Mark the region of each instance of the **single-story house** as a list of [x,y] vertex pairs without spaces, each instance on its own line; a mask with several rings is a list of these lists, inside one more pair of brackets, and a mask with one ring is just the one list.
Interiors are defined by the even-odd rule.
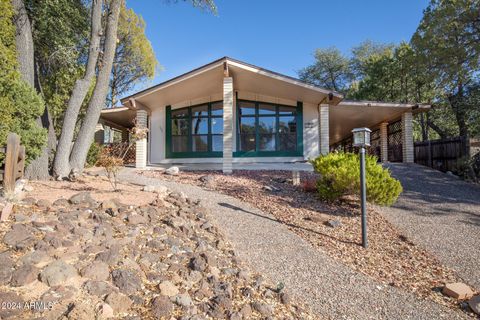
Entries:
[[372,147],[370,152],[377,154],[381,161],[394,161],[413,162],[412,114],[429,109],[427,105],[363,101],[347,101],[340,93],[315,86],[294,78],[227,57],[224,57],[174,78],[121,99],[122,107],[102,110],[97,141],[107,140],[101,133],[105,127],[119,131],[119,135],[128,139],[127,129],[134,125],[149,128],[148,138],[136,142],[136,167],[143,168],[148,165],[174,163],[222,163],[224,173],[232,171],[232,163],[281,162],[304,161],[335,149],[351,150],[351,129],[358,127],[369,127],[372,131]]

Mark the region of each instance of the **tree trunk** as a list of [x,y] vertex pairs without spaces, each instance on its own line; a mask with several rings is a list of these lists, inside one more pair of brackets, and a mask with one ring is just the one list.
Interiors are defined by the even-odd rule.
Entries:
[[91,22],[91,30],[89,52],[85,73],[83,78],[76,81],[71,95],[68,104],[65,114],[61,133],[58,144],[53,167],[53,174],[58,178],[66,177],[70,171],[69,159],[74,132],[80,108],[87,94],[93,79],[95,75],[95,71],[100,50],[100,42],[102,25],[101,24],[103,0],[94,0],[92,5]]
[[[12,0],[12,4],[15,11],[14,23],[16,28],[16,44],[17,58],[19,66],[19,71],[23,80],[35,88],[34,47],[30,20],[27,14],[23,0]],[[25,176],[30,179],[41,180],[45,180],[49,178],[49,159],[50,149],[47,144],[42,150],[42,154],[31,162],[27,167],[25,171]],[[37,124],[41,127],[49,129],[51,127],[48,120],[49,116],[47,107],[46,109],[45,107],[44,114],[37,119]],[[51,135],[49,130],[49,143]]]
[[85,163],[89,148],[94,136],[96,126],[100,116],[101,111],[105,104],[109,86],[111,72],[116,49],[118,24],[120,9],[122,0],[111,0],[110,5],[104,47],[104,51],[103,64],[100,69],[92,96],[89,102],[87,111],[76,140],[70,158],[70,167],[75,170],[82,171]]

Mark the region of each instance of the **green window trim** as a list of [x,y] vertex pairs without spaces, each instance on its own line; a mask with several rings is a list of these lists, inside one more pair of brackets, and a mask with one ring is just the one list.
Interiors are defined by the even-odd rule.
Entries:
[[[267,117],[272,116],[276,117],[276,123],[275,144],[277,147],[279,136],[278,129],[279,125],[278,125],[280,116],[279,111],[279,107],[288,107],[292,108],[292,106],[270,103],[260,101],[256,101],[237,99],[236,112],[236,126],[237,128],[235,136],[237,149],[239,148],[240,140],[240,109],[238,103],[239,102],[255,103],[255,114],[244,116],[247,117],[255,117],[255,145],[256,143],[255,151],[240,151],[238,150],[233,152],[233,157],[303,157],[303,102],[298,101],[297,103],[295,115],[296,115],[296,151],[259,151],[259,119],[262,117]],[[270,105],[275,107],[275,114],[267,115],[259,115],[259,104],[266,105]]]
[[[166,106],[166,114],[165,147],[166,145],[165,152],[166,158],[208,158],[223,157],[223,151],[211,151],[212,147],[212,137],[220,134],[213,134],[212,131],[211,121],[215,118],[223,118],[223,116],[212,116],[211,112],[212,108],[212,104],[221,103],[224,101],[219,101],[209,102],[178,109],[174,110],[188,109],[188,115],[182,118],[188,120],[188,150],[192,150],[193,138],[196,136],[207,135],[209,151],[193,152],[195,151],[179,152],[173,152],[172,147],[172,110],[171,106]],[[208,119],[208,133],[199,135],[192,133],[192,119],[196,119],[200,117],[192,116],[192,108],[194,108],[203,105],[208,105],[208,114],[205,116],[201,116],[200,118]]]

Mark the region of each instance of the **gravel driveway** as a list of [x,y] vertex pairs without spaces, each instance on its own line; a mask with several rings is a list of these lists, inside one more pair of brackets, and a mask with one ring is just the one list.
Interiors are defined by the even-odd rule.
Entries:
[[422,245],[428,250],[433,253],[445,264],[456,270],[465,281],[480,291],[480,187],[460,180],[453,176],[422,166],[414,164],[388,164],[393,176],[400,180],[403,186],[404,190],[398,201],[393,207],[381,209],[390,221],[396,225],[417,244]]
[[188,196],[195,199],[201,199],[203,205],[208,209],[216,222],[235,248],[241,259],[248,263],[253,269],[267,276],[275,283],[283,282],[288,290],[299,299],[311,307],[312,311],[322,318],[341,319],[464,319],[464,315],[458,311],[454,311],[426,300],[420,300],[412,294],[387,286],[381,285],[333,260],[320,250],[314,248],[272,217],[232,197],[205,190],[199,187],[154,179],[136,175],[135,170],[126,168],[121,173],[122,180],[138,184],[166,185],[172,191],[183,192]]

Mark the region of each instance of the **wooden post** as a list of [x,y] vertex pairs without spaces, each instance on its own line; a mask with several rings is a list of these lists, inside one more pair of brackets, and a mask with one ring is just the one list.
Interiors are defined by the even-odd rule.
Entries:
[[17,170],[18,159],[20,148],[20,140],[19,136],[14,133],[10,133],[7,138],[7,144],[5,161],[4,180],[4,185],[5,193],[9,193],[13,194],[15,189],[15,183],[18,171]]

